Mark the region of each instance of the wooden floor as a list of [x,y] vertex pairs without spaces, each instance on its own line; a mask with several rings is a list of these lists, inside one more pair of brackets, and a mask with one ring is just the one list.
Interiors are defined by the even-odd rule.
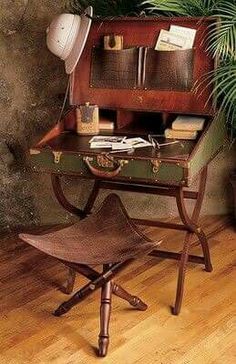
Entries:
[[[91,363],[118,364],[155,364],[236,364],[236,309],[235,305],[236,293],[235,256],[236,236],[234,227],[229,227],[209,240],[214,268],[213,273],[205,273],[199,265],[189,264],[183,309],[179,317],[171,316],[169,307],[174,301],[176,282],[177,262],[157,259],[148,257],[138,261],[121,274],[118,280],[125,288],[138,295],[150,306],[146,312],[135,311],[124,302],[114,297],[111,323],[110,327],[111,341],[108,356],[104,359],[97,358],[95,354],[99,320],[99,291],[62,318],[57,318],[50,314],[66,297],[59,289],[66,277],[66,269],[53,259],[20,242],[14,235],[0,239],[0,306],[1,310],[0,321],[0,364],[54,363],[63,364],[87,364]],[[179,250],[182,233],[171,232],[163,243],[163,248],[168,245]],[[163,231],[150,228],[146,231],[151,237],[163,235]],[[85,279],[77,277],[77,288]],[[194,248],[193,252],[198,252],[199,248]]]

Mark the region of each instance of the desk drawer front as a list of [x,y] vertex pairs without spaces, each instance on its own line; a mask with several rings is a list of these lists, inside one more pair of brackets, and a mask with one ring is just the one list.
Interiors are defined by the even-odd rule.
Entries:
[[[78,175],[82,178],[98,178],[88,167],[85,159],[89,159],[89,163],[93,168],[92,170],[100,171],[102,175],[100,178],[103,179],[126,180],[153,183],[164,183],[176,185],[185,184],[186,171],[184,167],[173,163],[157,162],[159,161],[147,160],[127,159],[125,160],[115,159],[113,165],[112,161],[105,163],[101,157],[102,156],[87,156],[75,154],[57,153],[50,151],[41,151],[31,150],[31,163],[35,171],[43,171],[51,173]],[[120,168],[115,167],[120,163]],[[106,178],[106,172],[108,173]]]

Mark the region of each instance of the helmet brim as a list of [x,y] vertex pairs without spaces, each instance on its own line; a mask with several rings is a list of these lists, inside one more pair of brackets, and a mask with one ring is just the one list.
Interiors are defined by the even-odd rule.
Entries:
[[78,33],[73,47],[69,55],[66,59],[65,62],[65,66],[66,72],[67,74],[71,74],[74,70],[76,66],[78,63],[83,51],[88,37],[91,26],[93,13],[93,9],[90,5],[89,7],[85,9],[84,13],[81,16],[81,21],[80,28]]

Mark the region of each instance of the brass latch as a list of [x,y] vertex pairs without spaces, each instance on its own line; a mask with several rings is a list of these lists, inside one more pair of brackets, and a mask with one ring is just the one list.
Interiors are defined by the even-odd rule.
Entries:
[[97,165],[103,168],[114,168],[114,161],[112,157],[109,157],[108,159],[107,155],[98,155],[97,158]]
[[107,153],[105,154],[104,154],[97,156],[97,165],[104,168],[114,168],[118,161],[118,164],[122,167],[126,164],[130,163],[129,162],[128,160],[119,160],[115,161],[114,158]]
[[56,151],[51,152],[53,153],[54,157],[54,162],[55,164],[59,164],[60,162],[61,157],[62,153],[63,152]]
[[152,170],[154,174],[158,173],[160,168],[161,161],[160,160],[152,159],[151,162],[153,166]]

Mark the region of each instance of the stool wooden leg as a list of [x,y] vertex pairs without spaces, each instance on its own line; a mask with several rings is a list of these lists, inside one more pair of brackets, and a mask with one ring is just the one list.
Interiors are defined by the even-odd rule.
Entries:
[[[118,297],[125,300],[131,304],[134,307],[139,310],[144,311],[149,307],[138,297],[130,294],[119,285],[114,282],[113,281],[112,288],[112,293]],[[64,264],[72,269],[72,272],[75,271],[81,274],[86,277],[90,280],[94,280],[100,276],[100,274],[92,268],[88,266],[75,264],[73,263],[63,262]]]
[[135,296],[134,296],[130,294],[120,286],[116,284],[113,281],[113,288],[112,286],[113,291],[113,295],[114,294],[130,303],[130,305],[131,305],[137,309],[143,311],[145,311],[148,307],[139,297]]
[[76,274],[75,270],[71,268],[69,268],[68,277],[66,283],[66,285],[63,291],[64,291],[64,293],[69,295],[70,294],[73,292],[75,282]]
[[58,308],[54,313],[55,316],[60,316],[66,313],[73,307],[79,303],[94,292],[96,290],[100,288],[105,284],[109,282],[115,275],[117,273],[128,265],[133,260],[131,259],[128,260],[124,262],[122,262],[116,263],[110,266],[107,270],[100,274],[97,278],[92,281],[88,283],[76,293],[67,301],[61,304]]
[[100,330],[98,342],[98,348],[99,346],[98,355],[100,357],[105,357],[107,353],[108,349],[109,341],[109,326],[111,310],[111,305],[112,287],[112,283],[113,282],[109,281],[101,288],[101,296],[100,317]]

